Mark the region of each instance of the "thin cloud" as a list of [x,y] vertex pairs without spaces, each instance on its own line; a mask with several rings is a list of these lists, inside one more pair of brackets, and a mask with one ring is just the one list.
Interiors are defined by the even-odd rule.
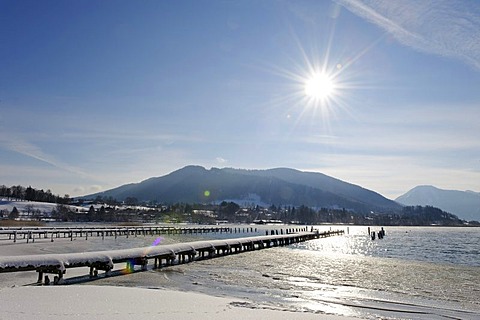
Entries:
[[216,157],[215,160],[217,164],[219,164],[223,165],[227,163],[228,161],[225,159],[221,157]]
[[56,168],[81,176],[95,179],[96,178],[83,172],[77,168],[61,162],[56,159],[52,156],[43,152],[40,148],[33,144],[27,141],[12,136],[8,137],[4,135],[3,138],[0,138],[0,148],[2,147],[6,149],[31,158],[49,165]]
[[370,21],[384,29],[395,37],[399,42],[416,50],[437,55],[458,59],[480,70],[480,7],[476,1],[437,0],[425,1],[408,0],[400,1],[378,0],[336,0],[342,5],[355,14]]
[[46,154],[39,148],[32,144],[22,140],[11,137],[7,139],[0,139],[0,146],[3,145],[7,149],[37,160],[53,166],[55,167],[59,167],[51,157]]

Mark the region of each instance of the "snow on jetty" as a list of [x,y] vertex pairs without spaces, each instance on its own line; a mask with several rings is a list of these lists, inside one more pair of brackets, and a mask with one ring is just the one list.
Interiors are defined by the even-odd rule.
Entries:
[[[0,273],[5,272],[36,271],[38,275],[37,283],[42,283],[44,273],[55,274],[54,284],[59,284],[63,282],[63,276],[68,268],[89,267],[91,277],[98,276],[98,270],[104,270],[108,276],[116,263],[127,263],[127,269],[133,270],[136,265],[141,266],[142,270],[146,270],[149,260],[153,259],[155,268],[194,261],[198,259],[212,258],[229,254],[238,253],[278,246],[283,246],[319,238],[343,234],[344,230],[330,231],[321,233],[317,231],[285,234],[273,234],[269,235],[219,240],[201,241],[119,250],[58,254],[31,255],[25,256],[8,256],[0,257]],[[45,283],[50,283],[49,277],[45,275]]]

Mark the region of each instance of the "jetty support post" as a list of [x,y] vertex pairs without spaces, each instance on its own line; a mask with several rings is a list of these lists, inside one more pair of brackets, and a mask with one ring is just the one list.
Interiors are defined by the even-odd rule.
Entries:
[[139,265],[143,268],[140,268],[144,271],[147,270],[148,260],[148,258],[144,257],[135,257],[137,258],[129,259],[126,263],[126,268],[129,272],[133,272],[136,265]]
[[42,283],[43,277],[43,271],[39,270],[37,270],[38,276],[37,283],[40,284]]
[[90,270],[89,274],[90,278],[97,277],[98,275],[98,270],[102,270],[105,271],[105,276],[109,276],[111,273],[112,268],[113,270],[113,263],[111,262],[99,262],[91,265],[90,266]]
[[[40,267],[36,269],[38,276],[37,282],[38,284],[42,284],[44,276],[44,274],[48,273],[53,274],[57,274],[55,275],[53,284],[55,285],[64,283],[63,282],[63,275],[64,275],[66,271],[58,266],[54,266],[53,265],[49,266],[46,266]],[[50,279],[46,275],[44,284],[47,285],[51,284],[50,283]]]

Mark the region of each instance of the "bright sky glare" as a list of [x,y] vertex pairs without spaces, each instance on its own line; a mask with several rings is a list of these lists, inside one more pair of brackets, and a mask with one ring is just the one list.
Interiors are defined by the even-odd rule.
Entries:
[[365,187],[393,199],[417,185],[429,184],[445,189],[480,191],[480,6],[476,1],[435,0],[375,1],[366,0],[310,1],[247,0],[243,1],[158,1],[108,0],[102,1],[0,0],[0,184],[30,186],[58,194],[83,195],[166,174],[189,164],[216,167],[259,169],[286,167],[319,172]]
[[334,80],[330,78],[327,74],[321,73],[317,73],[312,75],[306,80],[305,85],[305,94],[310,97],[314,99],[318,99],[323,100],[329,98],[333,93],[335,88],[335,84]]

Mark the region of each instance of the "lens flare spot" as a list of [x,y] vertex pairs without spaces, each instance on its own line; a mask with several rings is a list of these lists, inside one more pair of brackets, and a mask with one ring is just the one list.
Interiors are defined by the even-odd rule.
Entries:
[[163,237],[160,237],[156,238],[153,242],[151,246],[156,246],[160,244],[164,239]]
[[126,266],[125,269],[122,270],[122,274],[128,274],[133,273],[135,264],[134,260],[132,260],[134,259],[130,260],[126,262]]
[[210,191],[209,190],[205,190],[204,192],[204,196],[207,197],[211,196],[210,195]]

